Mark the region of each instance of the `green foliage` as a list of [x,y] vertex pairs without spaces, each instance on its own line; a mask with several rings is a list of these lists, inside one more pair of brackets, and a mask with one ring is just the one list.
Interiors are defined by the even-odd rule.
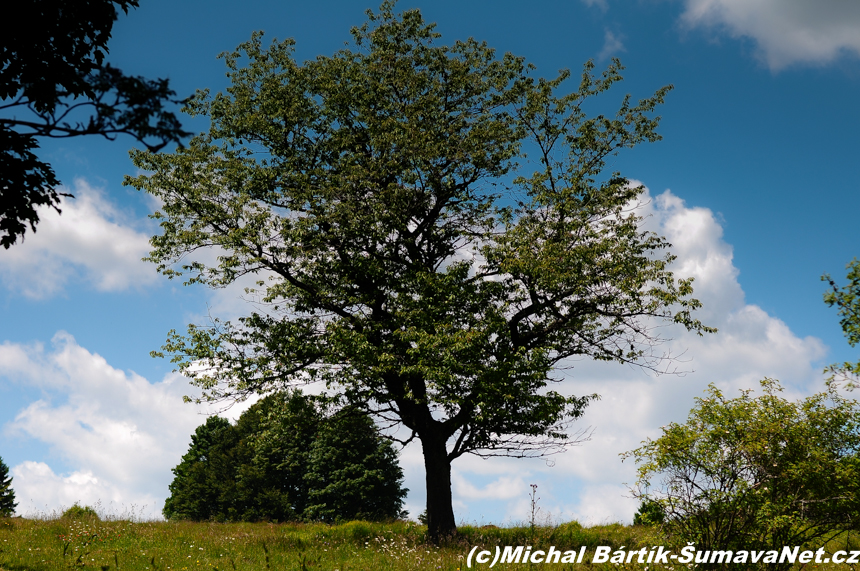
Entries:
[[665,514],[664,530],[678,542],[694,541],[698,549],[780,549],[784,546],[817,546],[842,531],[857,529],[860,510],[860,403],[840,395],[832,384],[823,392],[793,403],[779,396],[782,389],[776,380],[762,380],[762,394],[754,398],[748,389],[735,399],[728,399],[711,384],[706,397],[698,399],[685,424],[673,423],[663,428],[661,438],[645,441],[641,447],[622,456],[637,460],[639,476],[635,493],[660,505]]
[[[711,330],[690,315],[701,304],[692,297],[691,280],[676,280],[667,268],[672,259],[666,239],[644,230],[633,208],[643,190],[617,173],[603,173],[606,159],[622,149],[659,139],[654,111],[669,90],[668,86],[635,104],[626,96],[613,116],[586,116],[583,108],[622,79],[618,60],[597,76],[590,61],[571,93],[566,70],[553,80],[535,79],[525,61],[470,39],[445,46],[416,9],[395,15],[390,1],[353,32],[353,44],[329,57],[296,63],[291,39],[264,47],[260,32],[224,57],[231,86],[223,93],[197,92],[184,110],[211,119],[210,129],[173,154],[131,153],[136,166],[147,173],[126,182],[159,198],[161,235],[153,237],[150,258],[162,273],[219,288],[249,273],[266,272],[256,291],[266,308],[232,323],[214,320],[211,327],[191,325],[184,336],[171,331],[164,349],[210,400],[232,399],[317,379],[386,421],[403,424],[423,445],[428,484],[428,521],[432,536],[454,531],[449,464],[463,454],[528,456],[560,450],[571,441],[566,428],[597,395],[566,396],[550,389],[556,364],[572,355],[655,367],[661,365],[653,319],[676,323],[699,333]],[[194,259],[199,248],[213,246],[220,250],[215,264]]]
[[[824,301],[829,306],[836,306],[839,311],[841,327],[851,347],[855,347],[860,341],[860,260],[854,259],[848,265],[847,284],[840,288],[827,273],[821,279],[829,283],[832,290],[824,294]],[[853,386],[857,385],[857,380],[860,376],[860,361],[855,363],[847,362],[831,365],[827,370],[835,378],[846,380]]]
[[234,465],[224,460],[223,448],[230,448],[232,431],[229,421],[220,417],[213,416],[195,430],[189,450],[183,457],[181,462],[172,470],[175,477],[169,487],[170,494],[165,503],[163,514],[168,519],[182,519],[201,520],[210,519],[222,494],[222,487],[231,488],[230,483],[235,480]]
[[379,436],[371,420],[363,412],[350,408],[328,415],[318,401],[296,392],[267,396],[243,413],[234,427],[221,417],[211,417],[194,432],[189,450],[173,471],[175,475],[163,513],[170,520],[258,521],[263,520],[288,521],[304,520],[333,522],[354,519],[382,520],[399,517],[406,492],[401,486],[403,475],[391,444]]
[[101,519],[95,509],[89,506],[80,506],[78,502],[76,502],[62,513],[61,518],[77,520],[87,520],[100,521]]
[[643,497],[638,510],[634,515],[633,522],[634,525],[658,525],[663,523],[665,519],[665,511],[661,503],[653,500],[646,496]]
[[330,522],[347,521],[351,519],[378,520],[391,519],[402,516],[402,503],[407,491],[401,487],[402,473],[397,460],[397,454],[388,441],[377,438],[372,420],[364,413],[352,406],[339,411],[321,425],[311,446],[308,461],[308,469],[305,479],[309,488],[308,505],[304,513],[307,519]]
[[17,7],[14,23],[3,27],[0,54],[0,150],[0,244],[8,249],[25,231],[28,224],[33,232],[38,221],[37,206],[49,206],[59,211],[60,198],[72,196],[58,191],[59,182],[51,166],[35,156],[39,137],[61,138],[85,135],[100,135],[112,140],[120,133],[129,134],[153,151],[187,136],[174,114],[165,110],[175,94],[164,79],[152,80],[124,75],[121,71],[104,62],[111,31],[119,12],[138,6],[138,0],[79,0],[69,3],[34,0]]
[[9,469],[0,456],[0,517],[10,517],[14,514],[17,504],[15,501],[15,493],[11,486],[13,478],[9,474]]

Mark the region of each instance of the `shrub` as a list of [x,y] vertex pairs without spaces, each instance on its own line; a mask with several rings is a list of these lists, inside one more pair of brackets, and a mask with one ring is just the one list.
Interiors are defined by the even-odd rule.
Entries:
[[[693,541],[699,550],[771,550],[786,546],[817,547],[843,531],[860,528],[856,515],[860,512],[860,456],[860,402],[841,396],[831,381],[826,391],[792,403],[778,396],[782,388],[776,380],[762,380],[763,394],[754,398],[750,390],[742,391],[739,398],[727,399],[716,387],[710,385],[706,398],[699,398],[686,423],[664,426],[661,438],[645,441],[641,447],[622,456],[636,458],[639,478],[633,493],[649,503],[655,503],[665,512],[664,531],[679,542]],[[771,564],[768,569],[789,568],[791,564]],[[644,514],[656,512],[658,508],[649,506]],[[746,562],[736,568],[752,568]]]
[[91,520],[100,521],[101,519],[95,509],[89,506],[80,506],[78,502],[75,502],[71,507],[65,510],[61,516],[61,519],[86,520]]

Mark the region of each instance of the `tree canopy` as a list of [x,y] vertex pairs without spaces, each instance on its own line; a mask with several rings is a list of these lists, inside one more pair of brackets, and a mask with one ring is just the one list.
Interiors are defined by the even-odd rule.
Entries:
[[7,249],[23,236],[28,225],[33,232],[39,219],[36,207],[49,206],[59,211],[61,197],[72,197],[56,189],[60,183],[50,165],[36,157],[39,137],[60,138],[98,134],[111,140],[120,134],[129,134],[153,152],[189,134],[183,131],[177,117],[166,108],[176,101],[166,79],[151,80],[130,76],[106,63],[107,45],[119,9],[127,13],[129,8],[138,6],[138,0],[77,0],[62,2],[50,0],[30,0],[16,5],[15,16],[5,17],[0,36],[0,244]]
[[381,520],[399,518],[406,491],[402,486],[403,475],[391,443],[379,436],[370,417],[351,406],[328,414],[322,402],[297,392],[270,395],[243,412],[235,426],[219,416],[211,417],[195,431],[188,451],[173,471],[175,476],[162,513],[169,519],[232,521],[346,521],[354,519]]
[[15,501],[15,493],[11,486],[12,478],[9,474],[9,469],[0,457],[0,517],[10,517],[14,514],[17,504]]
[[[781,550],[783,546],[819,546],[840,532],[860,529],[860,488],[860,402],[842,397],[832,382],[825,391],[793,403],[780,396],[781,386],[771,378],[761,381],[762,394],[753,397],[753,390],[743,390],[740,396],[730,400],[712,384],[704,398],[698,398],[685,424],[672,423],[663,428],[660,438],[646,440],[641,447],[624,455],[637,461],[639,478],[633,493],[653,506],[650,511],[661,513],[664,528],[677,542],[694,541],[698,550]],[[749,569],[753,565],[746,561],[725,568]]]
[[[188,114],[210,118],[211,128],[174,153],[133,152],[134,164],[147,173],[126,182],[159,198],[161,234],[153,237],[150,258],[165,275],[221,288],[248,274],[258,275],[259,303],[239,321],[190,326],[186,336],[172,332],[164,348],[210,399],[231,399],[319,380],[385,422],[402,425],[421,444],[425,460],[429,533],[433,539],[454,532],[450,463],[463,454],[541,455],[576,441],[566,430],[596,395],[565,396],[551,388],[557,364],[575,355],[657,368],[663,365],[656,325],[667,321],[700,333],[710,330],[691,315],[700,304],[692,296],[691,279],[676,279],[668,268],[673,259],[666,239],[643,229],[635,206],[644,189],[604,169],[607,158],[624,148],[659,139],[654,111],[670,87],[635,103],[626,95],[613,116],[586,115],[585,106],[622,79],[618,60],[597,76],[590,61],[570,93],[567,70],[554,79],[536,79],[524,59],[497,52],[474,38],[444,46],[417,9],[396,14],[388,1],[365,24],[352,30],[353,43],[339,52],[299,64],[293,57],[293,40],[275,41],[266,48],[259,33],[224,57],[231,85],[224,93],[198,92],[185,107]],[[218,251],[217,262],[207,262],[193,254],[210,246]]]

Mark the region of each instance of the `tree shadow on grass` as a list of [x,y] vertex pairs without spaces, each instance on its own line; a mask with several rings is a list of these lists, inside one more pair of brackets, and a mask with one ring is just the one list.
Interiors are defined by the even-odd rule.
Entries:
[[27,565],[21,564],[0,563],[0,568],[4,571],[49,571],[52,569],[49,565],[40,563],[32,565],[28,564]]

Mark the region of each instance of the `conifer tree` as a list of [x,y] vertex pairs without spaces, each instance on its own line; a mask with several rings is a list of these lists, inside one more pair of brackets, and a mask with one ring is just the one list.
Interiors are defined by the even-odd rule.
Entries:
[[12,479],[9,475],[9,470],[0,456],[0,517],[11,517],[14,513],[17,504],[15,501],[15,494],[11,486]]

